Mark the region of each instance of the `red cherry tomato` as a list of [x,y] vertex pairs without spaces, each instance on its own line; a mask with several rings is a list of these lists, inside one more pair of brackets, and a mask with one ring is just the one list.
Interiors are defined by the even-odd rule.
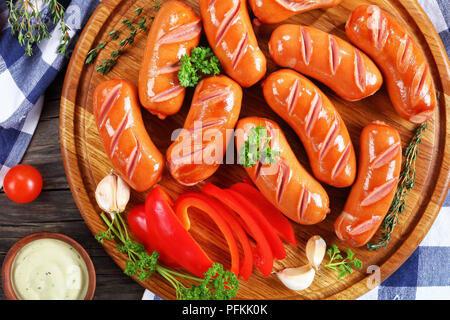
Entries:
[[8,198],[17,203],[27,203],[35,200],[40,193],[42,189],[43,184],[43,180],[41,175],[38,170],[33,167],[29,165],[24,164],[20,164],[10,169],[6,175],[4,179],[3,187],[6,194]]

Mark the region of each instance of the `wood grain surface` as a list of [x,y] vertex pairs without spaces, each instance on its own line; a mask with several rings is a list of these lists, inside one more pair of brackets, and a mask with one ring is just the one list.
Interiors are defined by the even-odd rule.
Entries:
[[[438,212],[448,189],[450,163],[449,124],[450,106],[449,61],[440,39],[428,18],[416,1],[410,0],[393,1],[383,0],[345,0],[337,7],[325,10],[316,10],[293,17],[286,22],[313,26],[346,39],[344,25],[349,13],[360,4],[375,3],[395,16],[407,29],[423,50],[428,60],[439,96],[439,106],[424,135],[417,163],[416,185],[407,197],[407,206],[388,248],[373,252],[361,248],[354,251],[364,264],[364,268],[339,281],[335,273],[327,269],[321,269],[311,287],[297,294],[285,288],[274,275],[265,278],[256,270],[248,282],[241,281],[237,299],[353,299],[368,291],[368,266],[375,265],[381,268],[381,280],[385,279],[399,267],[415,249],[428,231]],[[61,101],[60,134],[62,153],[68,180],[76,203],[91,232],[95,234],[104,229],[94,197],[95,187],[99,180],[110,171],[111,165],[99,137],[92,113],[92,93],[98,84],[107,79],[122,77],[136,83],[146,37],[144,33],[138,35],[134,44],[121,56],[117,65],[106,77],[94,71],[96,64],[87,67],[84,63],[88,51],[109,36],[107,32],[121,27],[123,17],[131,18],[134,7],[147,6],[143,14],[153,15],[147,1],[115,0],[105,0],[97,9],[84,29],[70,62],[66,75]],[[324,86],[315,82],[332,100],[346,124],[356,150],[359,149],[359,136],[363,127],[373,120],[383,120],[400,131],[403,148],[408,144],[415,126],[399,117],[395,112],[384,87],[372,97],[353,103],[342,100]],[[318,233],[330,244],[335,243],[343,249],[347,249],[334,235],[333,222],[343,208],[349,189],[339,189],[325,186],[331,200],[331,213],[325,221],[317,225],[308,227],[292,224],[299,244],[297,248],[286,244],[287,258],[275,262],[275,270],[306,264],[304,248],[307,238]],[[298,158],[305,168],[310,169],[304,149],[292,129],[270,110],[263,98],[261,86],[256,85],[244,91],[241,116],[261,116],[270,118],[279,123]],[[220,237],[213,223],[200,213],[192,213],[191,217],[193,224],[192,234],[205,249],[213,260],[229,265],[225,241]],[[193,94],[189,89],[182,109],[179,113],[162,121],[144,111],[143,115],[147,130],[158,148],[164,153],[171,142],[169,138],[173,130],[182,127]],[[226,187],[246,176],[245,171],[237,165],[222,165],[215,175],[208,180],[222,187]],[[164,298],[174,298],[173,288],[158,276],[154,276],[141,284]],[[187,188],[177,184],[166,171],[160,184],[174,197],[186,190],[198,191],[201,186]],[[261,49],[268,55],[267,43],[275,25],[264,25],[255,29]],[[125,265],[125,256],[117,251],[113,242],[105,242],[104,249],[122,269]],[[97,61],[108,57],[111,51],[116,49],[116,45],[110,45],[99,54]],[[132,193],[131,205],[145,200],[145,193]],[[278,68],[268,58],[268,74]],[[197,0],[188,0],[190,4],[198,11]]]

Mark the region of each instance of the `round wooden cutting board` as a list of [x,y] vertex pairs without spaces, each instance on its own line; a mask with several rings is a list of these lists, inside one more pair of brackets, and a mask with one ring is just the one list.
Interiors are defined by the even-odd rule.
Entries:
[[[428,18],[417,2],[413,0],[387,1],[344,0],[338,7],[325,10],[316,10],[295,16],[286,22],[313,26],[347,40],[344,27],[347,18],[351,11],[361,4],[377,4],[395,16],[407,29],[425,53],[432,72],[439,98],[439,105],[424,135],[416,165],[417,175],[415,187],[407,196],[407,207],[401,218],[388,248],[370,252],[364,247],[353,250],[363,263],[363,269],[338,281],[336,273],[326,268],[320,269],[312,285],[306,290],[297,293],[284,287],[274,274],[265,279],[256,269],[248,282],[241,280],[237,299],[354,299],[368,291],[374,283],[371,271],[378,265],[382,281],[388,277],[412,254],[426,234],[438,213],[448,189],[450,160],[450,94],[449,61],[441,41]],[[153,15],[150,0],[103,0],[85,27],[70,61],[65,79],[61,102],[60,138],[65,168],[73,196],[83,217],[93,234],[106,229],[99,215],[100,210],[95,201],[94,192],[97,184],[112,168],[99,137],[92,112],[92,94],[96,86],[104,80],[120,77],[137,83],[147,33],[137,34],[135,41],[119,59],[117,64],[110,73],[104,76],[95,71],[95,67],[117,47],[117,41],[109,44],[99,55],[93,66],[84,65],[88,51],[109,38],[108,34],[111,30],[121,28],[126,33],[121,20],[134,17],[133,8],[145,7],[143,14],[149,17]],[[374,120],[382,120],[396,128],[401,134],[403,149],[410,142],[415,126],[399,117],[395,112],[384,87],[372,97],[353,103],[342,100],[326,87],[315,82],[332,100],[346,124],[357,152],[359,148],[359,138],[362,128]],[[333,224],[344,205],[350,188],[341,189],[325,186],[331,201],[331,213],[324,222],[314,226],[301,226],[292,222],[299,247],[286,244],[287,256],[284,260],[275,262],[274,270],[306,265],[305,245],[310,236],[318,234],[324,238],[328,245],[335,243],[343,250],[348,248],[334,235]],[[268,107],[263,98],[260,84],[244,90],[244,98],[240,117],[261,116],[275,120],[281,127],[301,163],[310,171],[307,157],[300,141],[291,128]],[[193,212],[191,233],[213,260],[221,262],[228,268],[229,260],[226,242],[212,221],[201,213]],[[189,88],[182,111],[162,121],[142,110],[148,133],[163,154],[171,143],[170,137],[173,130],[182,127],[190,105],[193,90]],[[215,175],[207,180],[221,187],[228,187],[246,176],[244,169],[238,165],[222,165]],[[141,284],[163,298],[172,299],[176,296],[173,288],[157,274]],[[264,25],[255,28],[260,46],[268,58],[268,74],[278,69],[269,58],[267,45],[271,33],[277,25]],[[174,198],[186,190],[199,191],[201,186],[186,188],[176,183],[166,171],[160,183]],[[105,240],[104,247],[107,252],[123,270],[127,257],[117,251],[114,242]],[[133,192],[129,207],[144,200],[147,193]],[[197,0],[187,1],[199,13]],[[202,44],[207,45],[203,36]]]

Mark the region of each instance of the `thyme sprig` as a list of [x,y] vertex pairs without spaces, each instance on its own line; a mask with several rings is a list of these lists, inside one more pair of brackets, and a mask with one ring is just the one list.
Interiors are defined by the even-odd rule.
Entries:
[[[154,20],[154,16],[148,18],[141,16],[143,8],[139,7],[132,10],[135,16],[132,20],[126,18],[121,21],[123,27],[118,30],[112,30],[108,33],[109,37],[108,40],[101,42],[94,48],[89,51],[85,63],[89,65],[93,63],[101,50],[105,48],[111,41],[118,41],[119,48],[111,52],[109,58],[105,59],[102,59],[102,63],[96,67],[96,71],[104,75],[110,72],[117,62],[119,58],[125,51],[127,47],[134,43],[136,35],[147,30],[150,23]],[[155,0],[156,1],[152,5],[156,13],[160,8],[161,3],[159,0]],[[128,34],[119,40],[120,35],[124,30],[122,29],[128,30]]]
[[422,140],[422,136],[428,125],[426,122],[417,128],[413,137],[404,152],[405,159],[403,163],[399,181],[395,195],[392,203],[387,214],[384,219],[381,226],[381,235],[376,243],[371,242],[367,244],[368,250],[377,250],[383,247],[387,247],[395,228],[398,223],[399,215],[402,214],[406,206],[406,201],[405,199],[409,191],[414,187],[416,174],[416,170],[415,165],[417,156],[419,153],[419,146]]
[[[154,250],[150,256],[144,246],[140,243],[131,239],[127,230],[127,226],[120,213],[115,213],[108,217],[104,212],[100,216],[108,227],[106,231],[100,231],[95,237],[98,242],[102,243],[106,240],[112,240],[116,239],[119,241],[116,245],[117,249],[128,256],[124,273],[130,276],[136,275],[138,281],[144,281],[155,272],[159,274],[173,286],[176,292],[177,299],[186,300],[228,300],[233,298],[237,293],[239,286],[238,280],[234,273],[223,269],[222,265],[218,263],[214,263],[205,273],[203,278],[199,278],[181,273],[165,267],[158,263],[159,253]],[[198,282],[198,284],[192,284],[191,287],[186,287],[178,278],[182,278],[193,281]]]
[[[40,44],[43,40],[51,37],[47,26],[44,22],[37,1],[27,0],[19,0],[14,3],[12,0],[7,0],[7,4],[9,7],[9,13],[8,22],[11,27],[11,31],[12,35],[17,36],[20,45],[25,47],[25,54],[29,56],[33,55],[33,44]],[[56,51],[59,55],[65,55],[71,38],[69,33],[70,27],[66,24],[64,19],[65,13],[64,7],[56,0],[44,0],[42,1],[48,5],[52,22],[56,26],[59,22],[59,29],[63,35],[60,38],[60,43]]]

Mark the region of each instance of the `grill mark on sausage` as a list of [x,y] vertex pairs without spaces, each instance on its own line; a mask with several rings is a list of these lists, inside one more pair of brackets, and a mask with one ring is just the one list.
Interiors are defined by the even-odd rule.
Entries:
[[119,94],[122,87],[121,83],[117,85],[112,89],[102,105],[100,111],[100,128],[103,127],[106,121],[108,115],[115,101]]
[[408,35],[406,35],[406,41],[402,41],[400,45],[398,50],[397,57],[398,68],[402,71],[404,72],[407,68],[411,60],[412,50],[412,41]]
[[286,187],[290,180],[291,176],[291,171],[289,167],[283,159],[279,159],[278,161],[279,167],[278,166],[277,181],[277,190],[276,195],[277,199],[277,203],[280,203],[283,194]]
[[287,103],[287,107],[288,113],[290,116],[295,107],[296,103],[298,99],[299,89],[299,79],[296,79],[293,87],[288,97]]
[[177,96],[182,92],[184,91],[184,87],[180,86],[182,85],[178,85],[176,86],[161,92],[150,99],[151,102],[163,102],[171,99]]
[[341,60],[341,56],[339,48],[337,42],[333,36],[329,35],[329,61],[330,69],[333,75],[335,74],[337,69],[340,64]]
[[308,0],[275,0],[276,2],[286,9],[290,11],[297,12],[304,10],[306,10],[314,6],[316,4],[312,1]]
[[335,228],[336,235],[337,235],[339,239],[344,240],[345,238],[342,233],[342,224],[345,222],[349,222],[351,223],[356,219],[354,215],[351,214],[346,212],[347,211],[342,211],[341,215],[337,218],[338,223],[337,224]]
[[222,100],[227,96],[228,96],[230,92],[230,88],[228,87],[219,87],[211,90],[205,90],[200,94],[199,94],[198,98],[194,103],[193,101],[193,105],[197,105],[209,103],[214,100]]
[[301,222],[303,220],[303,216],[307,208],[309,196],[310,195],[308,190],[307,190],[305,186],[303,186],[302,190],[297,207],[298,217]]
[[129,113],[130,115],[130,110],[128,110],[118,127],[114,133],[111,140],[110,145],[110,157],[113,158],[114,153],[117,147],[119,139],[125,129],[126,125],[128,121]]
[[189,132],[194,133],[197,131],[203,130],[209,128],[225,123],[226,120],[222,118],[223,119],[219,119],[211,121],[201,125],[200,127],[195,127],[188,129]]
[[306,29],[301,27],[301,39],[300,37],[302,56],[303,60],[306,65],[309,65],[313,50],[312,41],[310,36]]
[[368,206],[376,202],[377,202],[387,196],[387,195],[396,185],[398,178],[391,178],[393,179],[389,180],[380,186],[379,186],[375,188],[362,200],[361,205],[362,206]]
[[425,83],[426,76],[427,76],[428,67],[426,63],[422,64],[418,71],[415,75],[413,79],[413,97],[416,98],[420,96]]
[[235,17],[238,16],[241,4],[240,1],[237,1],[237,5],[236,5],[230,10],[226,13],[224,18],[220,24],[217,31],[216,36],[215,42],[217,47],[223,39],[225,35],[230,27]]
[[372,162],[371,167],[372,169],[376,169],[381,167],[392,160],[398,153],[401,147],[400,146],[400,142],[398,142],[392,145],[387,149],[376,157]]
[[164,34],[158,41],[159,44],[168,44],[185,41],[191,40],[198,36],[201,32],[202,28],[201,22],[202,21],[199,20],[180,26]]
[[259,176],[260,177],[262,166],[262,162],[260,161],[258,161],[256,165],[255,176],[255,181],[258,180]]
[[322,107],[322,98],[320,93],[316,92],[316,93],[311,103],[311,106],[307,115],[305,122],[305,128],[307,136],[310,137],[311,132],[318,117],[320,110]]
[[349,158],[350,158],[350,153],[351,149],[350,146],[350,142],[346,147],[344,151],[341,156],[336,163],[331,173],[331,175],[332,179],[333,179],[341,173],[347,163]]
[[169,169],[171,172],[175,172],[181,165],[186,164],[192,164],[196,162],[195,159],[197,158],[195,158],[199,153],[203,153],[203,151],[209,146],[207,145],[206,145],[201,148],[195,149],[189,153],[181,155],[182,156],[172,158],[168,163]]
[[378,224],[382,217],[378,216],[373,216],[372,218],[368,220],[351,227],[348,228],[348,233],[350,236],[354,236],[362,234],[370,230],[376,225]]
[[336,137],[339,133],[339,123],[338,119],[335,119],[324,140],[320,149],[319,154],[319,159],[322,160],[325,156],[327,154],[336,138]]
[[175,62],[177,63],[167,65],[159,69],[158,72],[159,75],[166,74],[175,73],[173,72],[178,72],[180,69],[180,62]]
[[233,70],[236,68],[246,51],[248,46],[248,33],[246,32],[242,39],[240,41],[236,49],[233,54],[232,62],[232,66]]
[[139,157],[140,145],[134,133],[132,133],[136,144],[135,148],[131,152],[127,162],[126,170],[126,174],[129,179],[131,179],[134,173]]
[[363,58],[359,50],[355,48],[355,63],[354,61],[355,69],[355,81],[358,87],[361,91],[363,93],[366,87],[366,76],[364,62]]
[[379,7],[374,5],[368,7],[367,12],[372,15],[367,21],[368,27],[372,32],[372,41],[375,46],[379,49],[383,48],[386,42],[388,34],[387,29],[387,21],[384,15],[381,11]]

